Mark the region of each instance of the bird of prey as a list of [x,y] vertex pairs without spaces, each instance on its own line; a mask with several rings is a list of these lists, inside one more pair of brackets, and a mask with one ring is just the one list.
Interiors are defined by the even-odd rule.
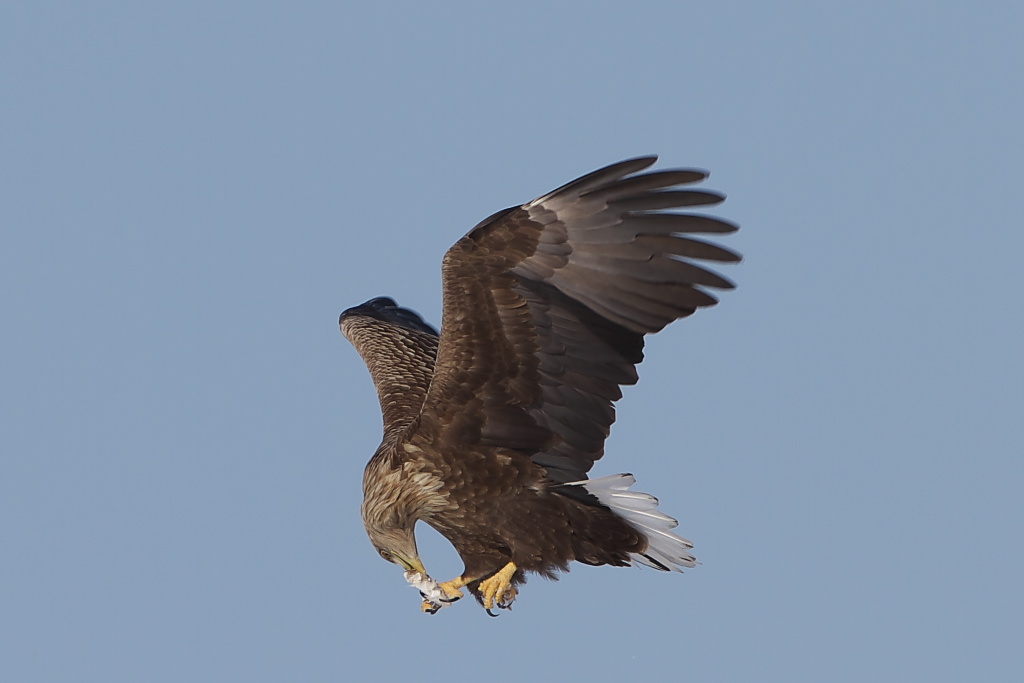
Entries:
[[[487,611],[510,608],[528,571],[552,578],[574,561],[592,565],[646,565],[669,572],[696,565],[690,542],[672,532],[678,522],[657,509],[657,498],[631,489],[635,479],[628,473],[589,479],[587,474],[603,453],[621,386],[637,383],[645,336],[718,301],[706,290],[729,289],[735,285],[697,263],[740,261],[739,255],[691,235],[732,233],[738,227],[719,218],[680,209],[718,204],[724,196],[688,186],[706,179],[707,172],[687,169],[645,172],[657,159],[649,156],[619,162],[588,174],[526,204],[498,212],[476,226],[445,253],[442,266],[443,314],[440,334],[414,312],[383,296],[346,310],[340,317],[340,329],[364,359],[375,384],[383,414],[384,438],[364,472],[362,518],[376,552],[405,570],[405,579],[422,592],[422,610],[433,614],[470,591]],[[452,543],[465,565],[461,575],[440,584],[429,576],[418,554],[414,526],[421,519]]]

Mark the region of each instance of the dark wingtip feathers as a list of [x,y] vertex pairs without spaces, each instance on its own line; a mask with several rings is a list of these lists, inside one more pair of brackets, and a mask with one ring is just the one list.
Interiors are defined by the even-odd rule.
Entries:
[[530,204],[538,204],[556,195],[571,190],[584,194],[589,191],[643,170],[653,165],[659,158],[655,155],[648,155],[625,160],[602,168],[587,174],[558,188],[535,200]]

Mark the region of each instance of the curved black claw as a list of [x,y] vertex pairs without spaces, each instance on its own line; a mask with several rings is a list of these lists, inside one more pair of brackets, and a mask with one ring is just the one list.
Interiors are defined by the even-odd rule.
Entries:
[[491,617],[497,617],[501,615],[494,613],[489,609],[485,609],[486,613]]
[[422,611],[432,615],[436,614],[443,606],[434,602],[433,600],[429,599],[424,592],[420,591],[420,594],[424,602],[424,605],[429,604],[431,607],[421,607]]

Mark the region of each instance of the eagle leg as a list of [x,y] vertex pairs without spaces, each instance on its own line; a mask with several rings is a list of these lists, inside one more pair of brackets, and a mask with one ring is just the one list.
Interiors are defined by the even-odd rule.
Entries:
[[479,584],[479,592],[482,598],[484,608],[490,615],[490,610],[496,606],[501,609],[510,609],[517,593],[516,589],[510,584],[518,568],[513,562],[510,562],[492,576]]

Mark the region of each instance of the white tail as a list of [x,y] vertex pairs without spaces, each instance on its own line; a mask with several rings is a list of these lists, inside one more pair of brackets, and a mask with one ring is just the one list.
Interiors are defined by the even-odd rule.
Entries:
[[647,538],[648,546],[644,553],[631,553],[633,561],[664,571],[682,571],[682,567],[693,568],[697,563],[696,559],[689,551],[693,546],[691,542],[670,531],[679,524],[676,520],[659,511],[657,498],[646,493],[629,490],[635,483],[635,478],[630,474],[617,474],[595,479],[572,483],[582,486],[603,504],[625,520]]

